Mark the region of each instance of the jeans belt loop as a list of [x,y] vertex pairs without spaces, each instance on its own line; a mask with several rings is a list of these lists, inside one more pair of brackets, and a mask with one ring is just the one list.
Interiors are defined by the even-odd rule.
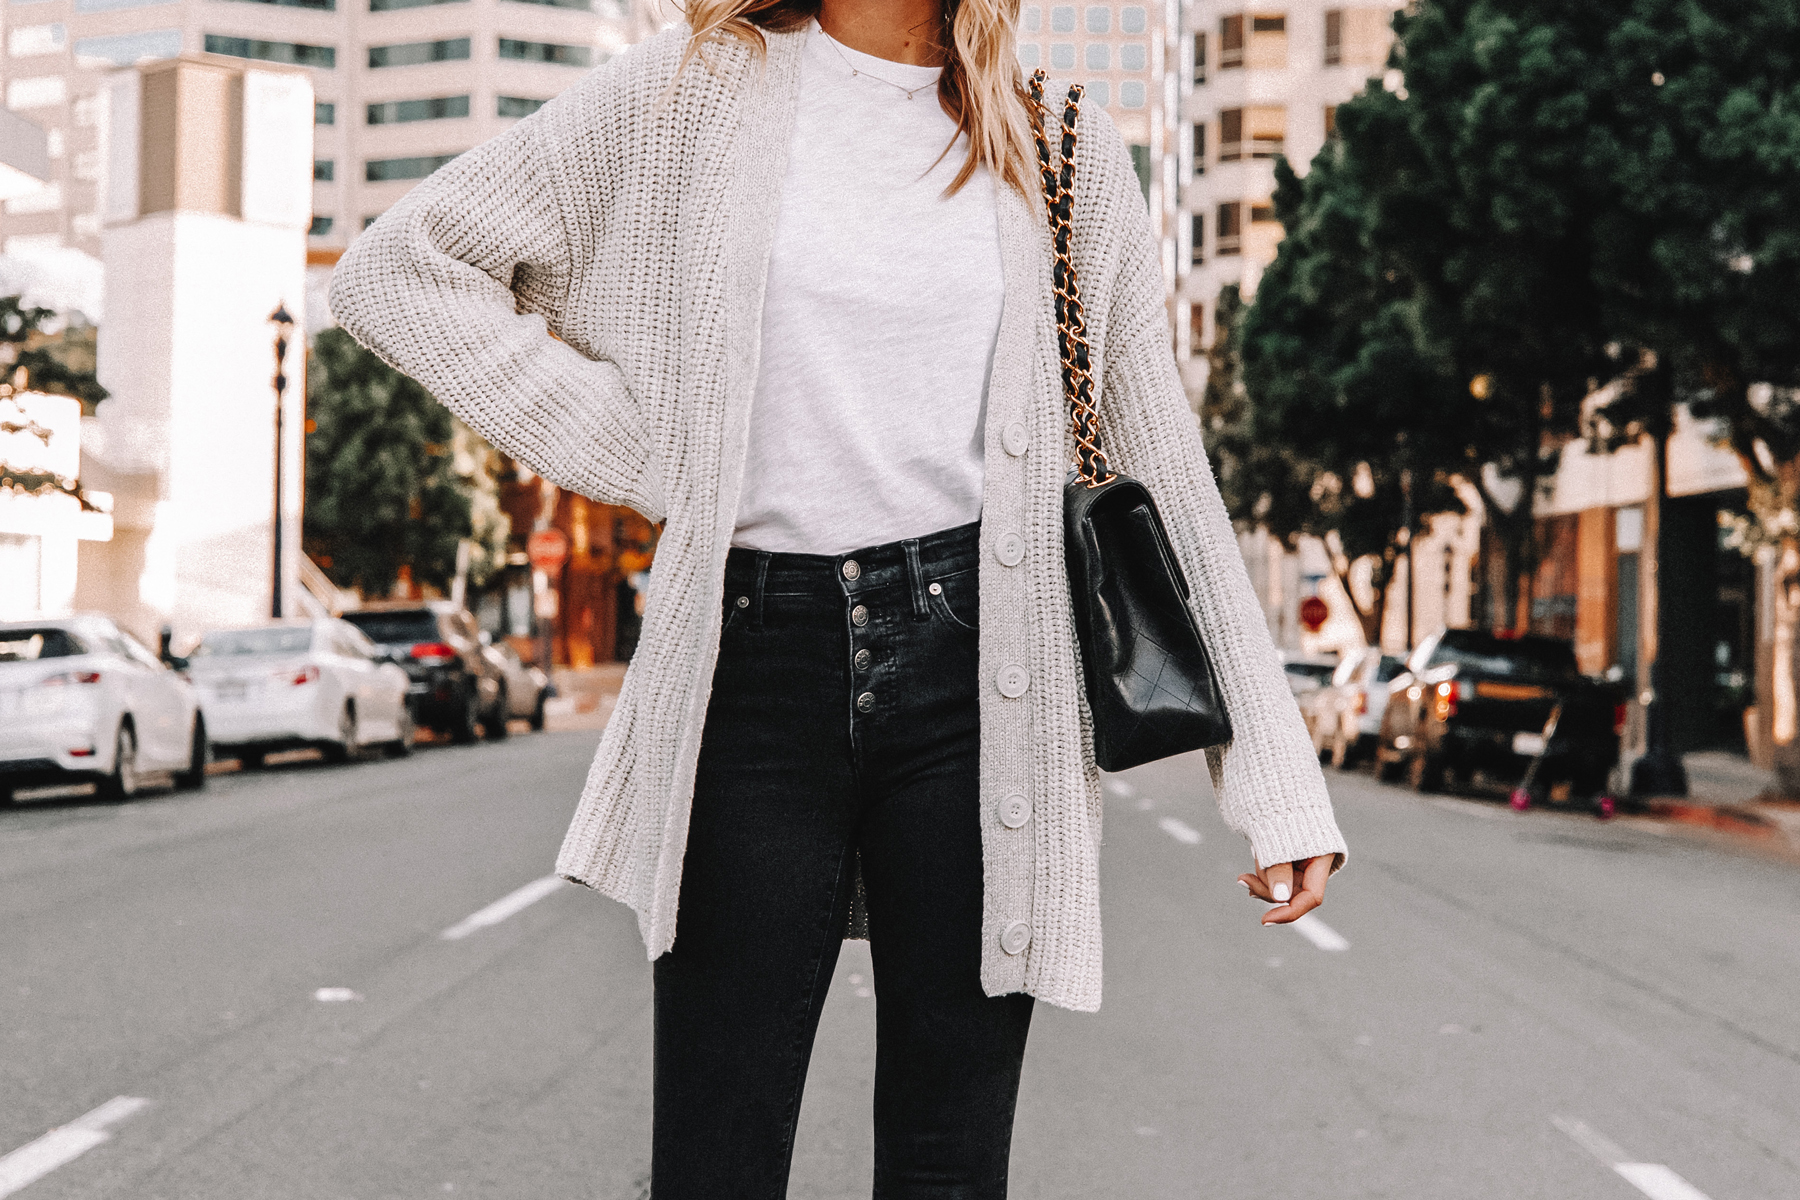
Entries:
[[772,553],[767,551],[757,551],[756,569],[752,603],[751,623],[753,628],[761,629],[763,625],[765,584],[767,575],[772,558]]
[[919,549],[920,543],[918,539],[905,539],[903,544],[912,599],[914,620],[926,620],[929,616],[929,611],[925,581],[921,564]]

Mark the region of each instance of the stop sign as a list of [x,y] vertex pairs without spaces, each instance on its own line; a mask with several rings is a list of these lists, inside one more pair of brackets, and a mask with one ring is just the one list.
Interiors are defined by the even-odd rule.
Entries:
[[560,568],[567,556],[569,543],[565,533],[555,528],[532,531],[527,540],[527,552],[531,565],[536,569],[551,573]]
[[1304,598],[1299,607],[1299,618],[1308,631],[1317,632],[1322,628],[1329,616],[1328,605],[1317,595]]

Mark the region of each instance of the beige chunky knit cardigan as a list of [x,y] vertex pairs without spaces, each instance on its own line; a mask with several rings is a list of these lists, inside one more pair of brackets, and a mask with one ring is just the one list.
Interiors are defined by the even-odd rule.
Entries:
[[[335,319],[379,355],[420,382],[496,446],[564,488],[667,521],[651,575],[642,637],[557,862],[556,871],[633,907],[651,958],[673,945],[695,766],[719,639],[723,567],[734,525],[758,355],[766,266],[795,110],[803,34],[770,34],[765,60],[740,43],[719,45],[670,89],[687,34],[679,25],[613,60],[505,134],[459,157],[423,182],[359,237],[337,268],[330,300]],[[1047,235],[1040,199],[1000,188],[997,210],[1007,294],[990,376],[983,542],[1022,533],[1029,553],[1013,568],[986,554],[980,567],[981,783],[985,884],[982,982],[990,995],[1023,990],[1058,1006],[1092,1011],[1102,997],[1098,859],[1102,805],[1063,568],[1061,486],[1071,450],[1057,373]],[[1222,812],[1263,864],[1345,852],[1320,771],[1255,598],[1171,357],[1160,262],[1138,183],[1119,135],[1102,110],[1086,109],[1078,146],[1075,244],[1093,348],[1104,437],[1113,465],[1147,482],[1162,509],[1223,685],[1236,740],[1208,758]],[[998,806],[1023,793],[1032,816],[1018,829],[1000,823]],[[996,677],[1017,665],[1029,671],[1023,695],[1003,697]]]

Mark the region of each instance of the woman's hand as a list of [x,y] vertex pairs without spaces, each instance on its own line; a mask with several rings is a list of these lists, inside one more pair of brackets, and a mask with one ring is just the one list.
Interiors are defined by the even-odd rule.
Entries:
[[1291,922],[1322,904],[1334,856],[1328,854],[1288,863],[1281,863],[1259,868],[1255,873],[1240,875],[1237,879],[1255,898],[1277,906],[1263,913],[1261,924],[1273,925]]

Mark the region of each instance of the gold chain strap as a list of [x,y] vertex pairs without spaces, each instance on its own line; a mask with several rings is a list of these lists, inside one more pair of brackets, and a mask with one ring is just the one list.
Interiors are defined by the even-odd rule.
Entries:
[[1063,388],[1070,410],[1071,426],[1076,442],[1076,470],[1090,489],[1113,479],[1100,443],[1098,416],[1092,402],[1092,381],[1084,312],[1071,246],[1076,127],[1083,88],[1078,84],[1070,86],[1061,123],[1060,169],[1053,168],[1044,122],[1049,113],[1042,99],[1046,73],[1037,68],[1030,78],[1030,96],[1033,103],[1032,123],[1054,249],[1053,285]]

